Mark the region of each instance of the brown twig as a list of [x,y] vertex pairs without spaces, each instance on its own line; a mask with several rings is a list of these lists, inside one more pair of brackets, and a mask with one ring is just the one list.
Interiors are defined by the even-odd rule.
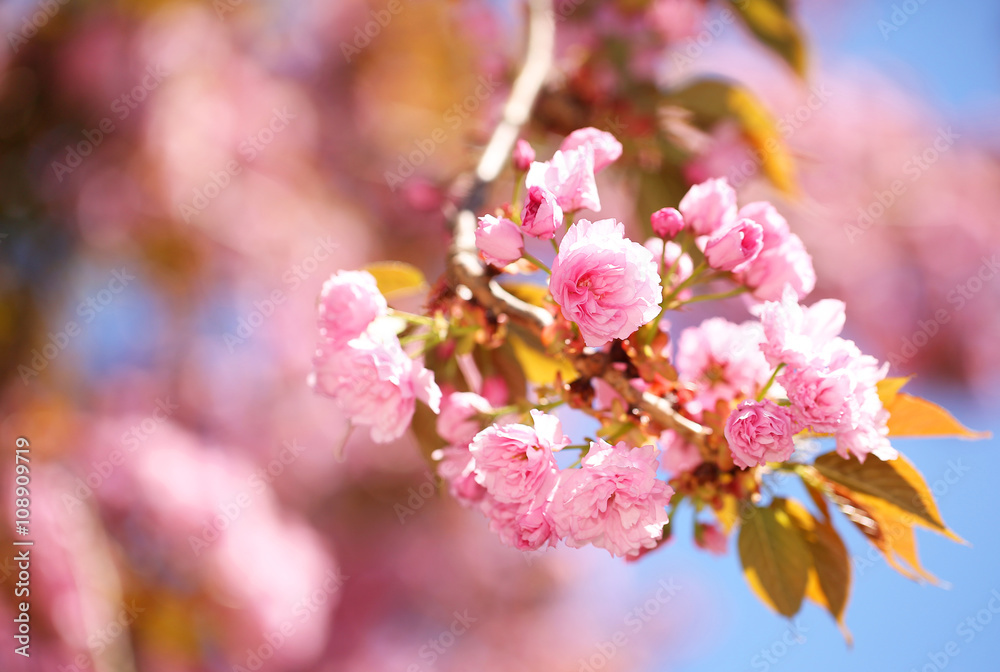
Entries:
[[[451,220],[453,237],[448,254],[448,272],[452,287],[461,298],[474,302],[498,316],[504,316],[539,335],[554,322],[551,314],[542,308],[525,302],[510,294],[488,275],[476,249],[477,210],[482,206],[487,185],[497,178],[505,165],[522,127],[528,120],[532,108],[551,66],[555,39],[555,23],[551,0],[528,0],[529,15],[527,55],[522,69],[514,83],[502,116],[476,168],[473,183]],[[581,353],[573,357],[574,366],[582,375],[602,378],[632,406],[662,428],[676,431],[689,441],[701,443],[710,430],[679,414],[667,400],[635,388],[624,374],[612,366],[606,355],[598,353]]]

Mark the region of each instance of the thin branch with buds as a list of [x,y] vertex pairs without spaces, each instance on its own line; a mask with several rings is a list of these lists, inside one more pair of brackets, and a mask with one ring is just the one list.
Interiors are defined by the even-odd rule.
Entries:
[[[476,249],[477,210],[482,206],[487,186],[498,177],[508,159],[522,127],[528,121],[531,110],[551,67],[555,41],[555,23],[551,0],[528,0],[528,42],[525,62],[513,86],[502,116],[476,168],[472,185],[451,220],[453,238],[448,254],[448,272],[452,287],[460,298],[474,302],[493,313],[501,320],[508,319],[539,335],[553,323],[553,317],[544,309],[526,302],[510,294],[488,275]],[[635,388],[624,374],[612,366],[607,356],[600,352],[575,355],[572,360],[576,369],[584,376],[602,378],[632,406],[648,417],[650,421],[666,429],[672,429],[689,441],[701,444],[711,430],[679,414],[669,401]]]

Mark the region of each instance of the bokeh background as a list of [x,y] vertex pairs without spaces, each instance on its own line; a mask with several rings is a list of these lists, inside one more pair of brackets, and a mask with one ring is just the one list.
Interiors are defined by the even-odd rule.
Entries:
[[[899,443],[931,483],[946,521],[970,546],[920,533],[922,560],[946,585],[918,585],[896,574],[845,524],[856,585],[847,616],[852,648],[823,611],[809,605],[791,624],[768,611],[745,586],[734,551],[720,557],[693,547],[690,517],[678,516],[672,543],[634,564],[592,548],[525,555],[500,545],[480,517],[435,492],[432,473],[411,440],[372,447],[359,432],[346,442],[346,421],[304,385],[315,340],[315,296],[328,274],[373,260],[402,259],[438,276],[454,180],[473,165],[499,113],[523,50],[523,6],[513,0],[6,0],[0,7],[0,413],[3,447],[0,463],[0,668],[13,671],[418,670],[996,670],[1000,653],[1000,605],[1000,461],[993,442],[911,441]],[[879,2],[806,0],[793,4],[808,45],[806,78],[798,77],[736,22],[720,22],[721,4],[686,0],[561,2],[556,66],[526,134],[544,158],[574,126],[598,125],[623,139],[626,157],[599,179],[606,210],[640,236],[651,209],[675,203],[688,183],[719,174],[739,185],[741,200],[773,199],[810,248],[820,280],[813,298],[838,297],[848,303],[848,334],[901,375],[917,374],[912,386],[974,428],[1000,431],[1000,282],[995,261],[1000,253],[1000,5],[988,0]],[[658,98],[707,73],[744,84],[775,122],[792,164],[758,153],[746,126],[726,118],[705,128]],[[18,435],[31,441],[31,659],[14,655],[13,448]],[[508,174],[491,202],[510,198]]]

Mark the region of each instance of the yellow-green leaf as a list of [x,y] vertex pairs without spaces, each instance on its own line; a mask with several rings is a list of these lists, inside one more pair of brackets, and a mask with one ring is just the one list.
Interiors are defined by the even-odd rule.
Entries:
[[878,382],[876,386],[878,394],[883,406],[887,406],[893,403],[902,387],[906,385],[912,378],[912,375],[907,377],[900,377],[886,378]]
[[549,385],[555,381],[557,374],[561,374],[563,380],[573,380],[578,375],[570,362],[564,358],[553,356],[547,353],[541,344],[529,341],[529,336],[522,337],[512,331],[509,336],[508,340],[528,380],[533,383],[541,385]]
[[785,508],[802,533],[812,557],[812,567],[809,574],[806,595],[815,602],[828,610],[837,622],[841,625],[846,637],[851,637],[843,626],[844,615],[850,591],[851,577],[849,557],[845,545],[837,532],[829,522],[821,522],[816,519],[803,507],[793,500],[788,500]]
[[843,486],[851,493],[858,493],[879,499],[903,514],[910,514],[921,524],[959,542],[963,541],[949,530],[942,519],[932,494],[923,477],[905,457],[901,456],[894,460],[885,461],[870,457],[862,463],[855,458],[845,459],[832,452],[816,457],[814,467],[823,478]]
[[762,43],[784,59],[800,77],[804,77],[806,70],[806,52],[801,29],[789,12],[788,4],[782,0],[730,0],[731,4],[746,25]]
[[758,99],[746,89],[729,82],[715,79],[702,79],[667,94],[665,103],[686,109],[693,114],[693,123],[701,128],[710,129],[723,120],[734,120],[740,127],[748,143],[756,150],[762,161],[761,168],[774,185],[785,192],[792,193],[796,191],[793,162],[783,139],[772,116]]
[[787,500],[776,498],[767,508],[755,508],[742,524],[739,534],[738,546],[745,577],[753,590],[765,603],[782,615],[790,617],[799,611],[805,594],[812,561],[806,540],[787,509]]
[[889,404],[883,403],[890,416],[888,421],[889,435],[903,437],[930,436],[951,436],[968,439],[976,439],[989,438],[991,433],[975,431],[964,426],[947,411],[934,403],[915,396],[903,393],[896,393]]
[[396,261],[381,261],[367,265],[363,268],[374,276],[379,290],[387,298],[405,293],[413,293],[426,290],[428,285],[422,271],[412,265]]
[[933,584],[939,583],[936,577],[922,567],[919,559],[914,531],[912,526],[914,518],[902,512],[881,499],[845,490],[842,486],[834,485],[832,497],[834,501],[854,524],[864,533],[866,537],[883,555],[890,566],[908,579],[919,581],[923,580]]

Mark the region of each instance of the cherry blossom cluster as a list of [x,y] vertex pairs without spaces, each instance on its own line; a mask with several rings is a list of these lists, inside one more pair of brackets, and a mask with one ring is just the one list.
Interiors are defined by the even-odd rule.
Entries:
[[[457,293],[437,292],[424,316],[389,309],[370,273],[338,272],[324,285],[319,304],[319,340],[311,383],[356,424],[369,426],[375,443],[398,439],[410,423],[418,399],[438,414],[437,435],[446,446],[432,452],[439,475],[456,501],[482,512],[504,543],[527,551],[557,544],[602,547],[617,556],[637,556],[662,542],[674,494],[696,500],[705,493],[702,476],[695,488],[687,476],[708,462],[720,485],[746,495],[739,473],[792,459],[796,435],[831,436],[843,457],[894,459],[877,385],[888,369],[840,336],[845,320],[844,303],[827,299],[806,307],[799,303],[814,288],[816,277],[805,246],[770,202],[754,202],[738,207],[735,190],[722,178],[693,186],[676,207],[654,211],[649,222],[655,235],[643,244],[628,239],[623,221],[577,217],[581,210],[601,212],[596,176],[622,155],[623,147],[610,133],[587,127],[569,135],[548,161],[536,161],[533,148],[521,139],[514,150],[513,167],[518,178],[512,203],[480,217],[474,240],[489,277],[545,273],[548,277],[545,307],[553,324],[539,335],[551,356],[569,359],[604,355],[635,391],[667,401],[683,423],[668,427],[649,420],[598,373],[533,390],[530,403],[509,404],[503,395],[487,400],[474,360],[466,355],[460,378],[448,381],[444,396],[422,360],[430,352],[452,358],[460,333],[486,348],[497,347],[507,333],[488,319],[467,317],[485,309]],[[672,345],[669,317],[689,304],[741,295],[755,318],[739,325],[717,316],[681,331]],[[549,412],[563,405],[599,421],[601,430],[578,445],[563,433],[563,418]],[[698,521],[695,532],[699,545],[718,551],[721,531]],[[539,257],[546,241],[553,247],[550,267]],[[579,450],[575,462],[559,456]]]

